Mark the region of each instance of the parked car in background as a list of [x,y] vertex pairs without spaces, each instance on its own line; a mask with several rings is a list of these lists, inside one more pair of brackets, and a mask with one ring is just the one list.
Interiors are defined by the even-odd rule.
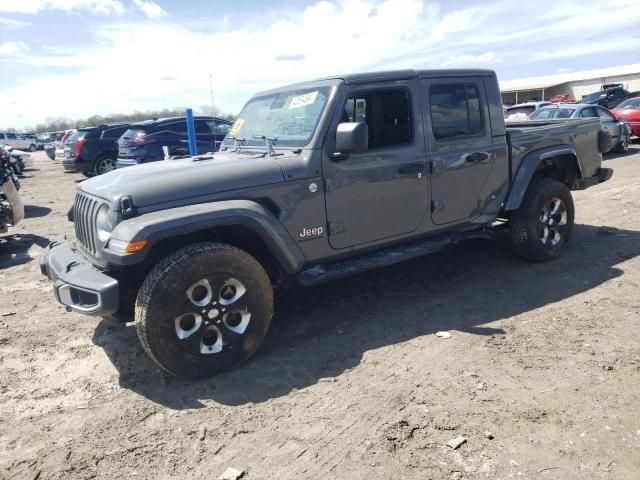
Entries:
[[576,101],[568,94],[557,94],[550,99],[548,100],[552,103],[573,103]]
[[59,132],[54,132],[47,134],[47,141],[44,147],[45,152],[51,160],[55,160],[55,151],[57,147],[56,142],[60,142],[65,133],[66,132],[63,131]]
[[4,145],[8,145],[14,148],[22,150],[36,151],[37,150],[35,139],[25,138],[23,135],[11,132],[0,132],[0,144]]
[[633,135],[640,136],[640,94],[637,97],[626,100],[617,106],[612,112],[618,119],[624,119],[628,124]]
[[65,155],[65,150],[66,143],[70,137],[77,130],[73,129],[71,130],[66,130],[60,140],[55,142],[55,149],[54,160],[60,162],[64,161]]
[[[131,125],[118,141],[118,151],[117,168],[162,160],[166,157],[162,148],[167,146],[170,156],[186,155],[189,153],[188,140],[185,116],[145,121]],[[222,141],[231,127],[231,122],[220,118],[201,116],[195,116],[194,120],[197,142],[197,153],[201,154],[217,151]]]
[[534,112],[540,108],[544,106],[553,104],[549,101],[542,101],[540,102],[530,102],[521,104],[517,104],[507,108],[504,112],[504,117],[505,121],[509,122],[514,121],[520,121],[525,120]]
[[629,126],[625,120],[620,120],[611,112],[602,106],[587,104],[554,104],[542,108],[533,113],[528,120],[544,120],[574,118],[600,118],[603,129],[613,138],[612,148],[608,151],[628,152],[631,132]]
[[92,127],[80,128],[68,138],[65,147],[65,157],[62,162],[65,171],[81,172],[87,176],[99,175],[115,169],[118,152],[118,139],[128,130],[130,123],[114,123]]
[[611,85],[604,85],[602,90],[583,96],[581,103],[600,105],[610,109],[615,108],[620,103],[630,97],[630,93],[621,86],[617,84]]

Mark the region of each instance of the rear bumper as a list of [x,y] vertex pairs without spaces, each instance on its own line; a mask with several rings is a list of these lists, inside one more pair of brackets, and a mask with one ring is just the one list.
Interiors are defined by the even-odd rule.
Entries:
[[613,169],[609,168],[600,168],[597,175],[579,180],[578,190],[586,189],[590,187],[610,180],[613,174]]
[[85,162],[78,158],[65,158],[62,162],[63,167],[65,172],[88,172],[92,170],[93,166],[93,162]]
[[142,163],[144,163],[138,160],[125,158],[118,158],[116,162],[116,168],[123,168],[125,167],[137,165]]
[[120,297],[118,281],[97,269],[73,248],[71,243],[66,240],[64,236],[58,237],[45,248],[39,260],[41,272],[53,282],[53,290],[58,302],[73,310],[87,315],[109,317],[118,311]]

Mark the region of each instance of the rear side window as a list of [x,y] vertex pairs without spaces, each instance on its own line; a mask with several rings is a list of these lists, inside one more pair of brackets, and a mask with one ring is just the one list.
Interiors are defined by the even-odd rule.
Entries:
[[211,135],[212,132],[209,126],[209,122],[205,120],[195,120],[194,122],[195,130],[196,134],[202,134]]
[[170,131],[181,134],[186,133],[186,120],[183,121],[175,122],[159,126],[154,131]]
[[128,126],[121,126],[123,127],[118,127],[107,129],[102,133],[102,138],[105,139],[117,139],[123,135],[128,129]]
[[447,139],[464,136],[470,136],[482,133],[483,128],[482,110],[478,86],[472,84],[444,84],[431,86],[429,93],[433,136],[437,139]]
[[17,139],[16,134],[11,133],[7,133],[6,136],[7,139]]
[[409,94],[405,89],[394,90],[366,93],[359,93],[347,99],[342,115],[341,122],[364,122],[368,125],[369,139],[369,149],[412,143],[412,123]]
[[582,110],[579,116],[582,118],[597,118],[598,116],[594,108],[589,107]]

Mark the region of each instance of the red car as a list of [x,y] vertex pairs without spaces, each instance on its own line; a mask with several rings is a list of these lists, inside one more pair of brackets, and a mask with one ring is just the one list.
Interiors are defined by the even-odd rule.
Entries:
[[617,118],[626,120],[634,136],[640,136],[640,97],[634,97],[626,100],[618,105],[612,112]]
[[575,99],[571,98],[569,94],[557,94],[549,100],[550,102],[555,103],[575,103]]

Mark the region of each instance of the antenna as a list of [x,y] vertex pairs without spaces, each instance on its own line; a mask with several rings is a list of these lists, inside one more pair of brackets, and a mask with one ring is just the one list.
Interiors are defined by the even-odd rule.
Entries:
[[209,78],[210,82],[210,86],[211,106],[211,116],[214,116],[214,104],[213,87],[212,74],[210,73]]

